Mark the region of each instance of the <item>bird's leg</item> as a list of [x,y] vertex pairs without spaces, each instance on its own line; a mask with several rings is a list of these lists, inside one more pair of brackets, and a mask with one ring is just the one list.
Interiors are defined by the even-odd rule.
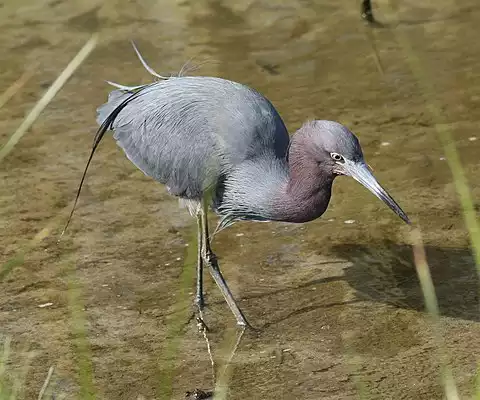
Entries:
[[210,273],[215,282],[219,288],[224,298],[237,320],[237,324],[244,327],[250,327],[250,326],[242,312],[238,306],[229,288],[222,275],[215,255],[211,249],[209,238],[207,214],[207,208],[204,201],[203,207],[203,211],[201,214],[202,222],[201,220],[202,232],[202,255],[204,262],[208,265]]
[[203,310],[205,304],[204,300],[203,287],[203,263],[204,263],[202,255],[203,239],[202,217],[203,209],[197,213],[197,228],[198,226],[197,235],[197,266],[196,273],[197,271],[196,288],[196,294],[195,303],[199,310],[199,312]]
[[374,22],[373,12],[372,11],[371,0],[362,0],[361,7],[361,17],[365,20],[370,23]]

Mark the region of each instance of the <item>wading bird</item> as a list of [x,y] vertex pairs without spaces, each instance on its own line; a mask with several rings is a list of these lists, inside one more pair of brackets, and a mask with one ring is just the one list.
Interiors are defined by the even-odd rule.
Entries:
[[[282,119],[270,101],[254,89],[239,83],[214,77],[182,76],[163,77],[150,68],[132,43],[141,63],[157,80],[148,84],[137,86],[126,86],[110,82],[116,89],[109,94],[108,101],[97,109],[97,121],[100,126],[77,193],[76,204],[90,163],[96,149],[107,130],[112,130],[114,138],[131,162],[148,176],[165,185],[170,194],[179,198],[197,220],[198,228],[198,254],[196,292],[196,303],[200,310],[204,307],[203,286],[203,265],[207,265],[211,274],[240,325],[247,326],[247,320],[237,305],[222,275],[211,247],[206,213],[210,207],[220,218],[216,231],[223,229],[238,221],[280,221],[294,223],[303,223],[320,217],[327,209],[334,179],[341,175],[351,176],[384,202],[408,224],[409,219],[392,197],[381,187],[366,164],[358,139],[351,131],[338,122],[319,120],[307,122],[290,138]],[[75,208],[74,204],[67,226]]]

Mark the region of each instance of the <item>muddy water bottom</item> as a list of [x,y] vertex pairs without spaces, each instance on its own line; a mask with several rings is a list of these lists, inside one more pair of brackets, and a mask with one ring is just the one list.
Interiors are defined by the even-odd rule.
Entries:
[[[480,15],[476,2],[467,0],[457,7],[450,1],[398,4],[399,10],[390,11],[387,2],[377,1],[377,15],[387,27],[367,32],[350,0],[335,3],[292,2],[274,7],[265,1],[141,2],[74,3],[62,1],[28,3],[4,2],[0,9],[2,61],[0,84],[4,91],[27,68],[37,62],[35,75],[0,111],[0,142],[5,143],[37,100],[84,43],[93,29],[101,29],[101,43],[0,166],[1,261],[0,286],[0,336],[13,338],[6,374],[12,380],[28,362],[24,398],[36,398],[50,366],[56,367],[50,388],[60,397],[110,399],[184,399],[186,391],[214,386],[205,340],[191,318],[194,287],[194,222],[163,189],[134,168],[109,137],[96,154],[69,233],[57,244],[96,131],[95,108],[105,101],[108,89],[104,79],[131,85],[149,81],[127,40],[134,39],[149,62],[160,74],[174,73],[191,57],[206,62],[196,74],[220,76],[249,84],[267,95],[278,109],[292,133],[309,117],[342,121],[359,136],[367,160],[378,177],[422,230],[439,304],[442,325],[437,331],[424,311],[423,298],[413,264],[408,227],[355,182],[341,178],[335,184],[330,208],[320,220],[304,225],[240,223],[218,235],[213,245],[226,279],[258,334],[246,334],[234,357],[228,386],[228,399],[353,399],[361,395],[374,399],[442,399],[435,332],[442,333],[461,397],[472,395],[480,334],[478,322],[478,280],[454,185],[437,136],[437,127],[452,131],[475,200],[479,198],[478,129],[480,79],[474,68],[480,53],[477,31]],[[207,305],[205,316],[214,355],[219,369],[228,357],[236,331],[234,319],[211,281],[206,279]],[[426,81],[419,82],[411,65],[421,65]],[[440,122],[430,110],[439,109]],[[419,64],[409,62],[414,55]]]

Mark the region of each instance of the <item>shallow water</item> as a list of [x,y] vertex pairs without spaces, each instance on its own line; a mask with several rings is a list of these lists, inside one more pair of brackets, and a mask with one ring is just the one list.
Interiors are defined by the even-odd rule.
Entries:
[[[104,79],[131,85],[149,81],[128,41],[133,38],[150,64],[160,73],[174,73],[192,56],[197,63],[208,60],[195,74],[219,76],[249,84],[265,94],[274,103],[292,133],[308,118],[336,119],[358,134],[367,160],[378,178],[415,222],[421,225],[439,302],[444,337],[461,395],[471,394],[480,338],[477,275],[452,178],[437,137],[436,124],[442,123],[452,130],[475,200],[479,198],[478,131],[480,76],[478,72],[480,8],[474,0],[463,0],[458,7],[450,0],[416,2],[403,0],[393,12],[386,1],[376,1],[377,17],[387,25],[369,32],[360,20],[355,2],[304,1],[280,2],[255,1],[109,2],[5,1],[0,6],[1,65],[0,86],[2,92],[29,67],[37,63],[35,76],[0,110],[0,143],[5,143],[27,113],[96,28],[102,32],[100,44],[1,165],[0,208],[1,219],[0,336],[13,336],[12,372],[19,370],[27,358],[25,347],[36,351],[26,381],[26,399],[36,396],[50,365],[55,365],[55,390],[75,399],[79,396],[77,332],[72,322],[69,295],[73,275],[85,317],[97,398],[106,399],[162,398],[161,380],[171,367],[169,348],[175,336],[173,398],[182,399],[187,390],[212,388],[210,364],[205,347],[179,291],[185,261],[194,229],[192,218],[164,190],[133,167],[110,137],[103,141],[91,167],[73,222],[60,245],[56,242],[67,217],[96,130],[94,109],[105,100],[109,89]],[[372,399],[437,399],[442,393],[432,325],[426,314],[409,244],[409,228],[384,205],[351,179],[337,179],[330,207],[322,219],[303,225],[239,223],[218,235],[213,244],[224,274],[251,323],[260,328],[260,334],[247,334],[235,355],[229,399],[356,399],[360,392]],[[208,322],[215,355],[219,354],[227,327],[234,328],[234,320],[214,285],[207,279]],[[410,43],[427,80],[419,83],[411,69],[403,43]],[[437,122],[428,105],[439,105],[444,119]],[[49,229],[46,239],[30,242],[44,227]],[[425,85],[433,87],[434,99],[425,94]],[[378,52],[380,67],[374,58],[373,43]],[[180,335],[171,326],[179,323]]]

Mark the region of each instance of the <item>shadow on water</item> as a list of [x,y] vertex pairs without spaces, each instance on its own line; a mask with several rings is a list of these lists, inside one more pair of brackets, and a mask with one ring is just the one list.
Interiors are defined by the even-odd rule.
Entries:
[[[379,20],[376,11],[374,14],[374,21],[364,23],[370,28],[377,29],[392,29],[404,27],[411,27],[442,22],[442,23],[454,20],[460,20],[470,13],[478,10],[478,7],[471,7],[462,8],[458,7],[452,12],[447,15],[439,16],[432,16],[428,14],[438,11],[436,8],[425,8],[421,10],[428,15],[422,18],[415,18],[399,19],[387,21]],[[394,10],[398,13],[398,8],[394,5]]]
[[[341,279],[345,279],[351,287],[355,289],[357,299],[380,302],[401,308],[425,311],[422,291],[416,273],[411,246],[394,243],[390,241],[385,241],[378,244],[361,245],[353,244],[346,244],[334,246],[330,250],[339,257],[346,258],[353,264],[345,269],[345,274]],[[438,300],[440,313],[443,316],[475,321],[480,321],[478,293],[480,287],[473,257],[468,249],[430,246],[425,246],[428,261]]]
[[[311,304],[282,315],[265,324],[262,329],[296,316],[318,310],[358,303],[364,301],[372,301],[400,308],[424,312],[425,308],[423,295],[414,264],[412,246],[394,243],[388,241],[367,244],[342,244],[333,246],[328,250],[328,254],[340,260],[321,263],[328,267],[336,263],[345,264],[345,260],[351,264],[343,269],[345,274],[306,281],[294,287],[288,287],[253,295],[244,296],[244,299],[272,298],[294,291],[301,291],[311,287],[327,285],[337,282],[346,281],[355,291],[355,297],[347,301],[337,301],[321,304]],[[473,257],[469,249],[425,246],[428,261],[438,301],[441,316],[480,322],[479,297],[480,286]]]

